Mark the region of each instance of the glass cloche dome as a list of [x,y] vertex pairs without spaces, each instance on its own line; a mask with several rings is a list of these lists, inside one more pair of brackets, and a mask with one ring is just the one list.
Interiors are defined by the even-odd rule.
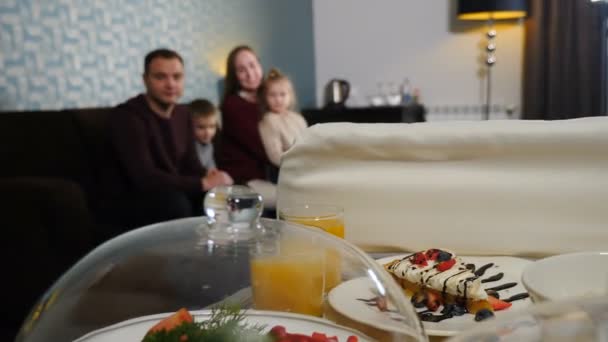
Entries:
[[97,342],[102,341],[198,341],[209,334],[222,341],[274,341],[297,334],[328,341],[367,341],[427,341],[426,336],[414,309],[400,288],[380,266],[361,250],[344,240],[316,229],[283,221],[260,218],[263,207],[262,197],[245,186],[215,187],[205,198],[206,217],[189,218],[155,224],[131,231],[102,244],[71,268],[45,293],[26,319],[16,340],[22,342],[55,341]]

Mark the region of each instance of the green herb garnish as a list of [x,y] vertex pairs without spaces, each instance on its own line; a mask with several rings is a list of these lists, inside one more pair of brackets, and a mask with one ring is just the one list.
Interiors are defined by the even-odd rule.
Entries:
[[253,325],[244,323],[245,312],[241,310],[238,305],[222,304],[212,308],[210,318],[202,322],[185,322],[169,330],[163,330],[151,333],[145,336],[142,342],[237,342],[243,341],[248,342],[265,342],[272,341],[272,338],[262,332],[266,326]]

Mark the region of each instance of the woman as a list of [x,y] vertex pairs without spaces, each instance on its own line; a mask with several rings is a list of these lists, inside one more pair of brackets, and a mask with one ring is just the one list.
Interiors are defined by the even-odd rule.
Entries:
[[258,128],[260,115],[257,100],[257,93],[262,81],[263,75],[262,68],[255,52],[248,46],[243,45],[233,49],[227,57],[227,69],[224,92],[221,106],[223,127],[218,146],[216,159],[219,167],[227,172],[237,184],[246,184],[250,181],[257,179],[262,180],[267,178],[267,168],[269,161],[264,149]]

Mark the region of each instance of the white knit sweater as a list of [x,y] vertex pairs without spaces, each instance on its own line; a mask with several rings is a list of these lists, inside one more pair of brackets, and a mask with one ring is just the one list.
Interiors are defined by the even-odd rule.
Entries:
[[279,166],[282,154],[290,148],[301,134],[307,128],[307,124],[304,118],[298,113],[289,111],[281,114],[270,112],[265,113],[259,124],[259,130],[266,153],[269,159],[274,165]]

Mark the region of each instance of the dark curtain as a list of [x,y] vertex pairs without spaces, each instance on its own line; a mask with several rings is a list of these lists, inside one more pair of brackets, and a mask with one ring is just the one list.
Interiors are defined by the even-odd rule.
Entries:
[[523,118],[548,120],[605,115],[604,103],[606,95],[605,85],[606,71],[605,66],[606,58],[604,21],[607,13],[607,5],[603,2],[592,2],[588,0],[530,0],[530,12],[526,24],[525,54],[524,69]]

